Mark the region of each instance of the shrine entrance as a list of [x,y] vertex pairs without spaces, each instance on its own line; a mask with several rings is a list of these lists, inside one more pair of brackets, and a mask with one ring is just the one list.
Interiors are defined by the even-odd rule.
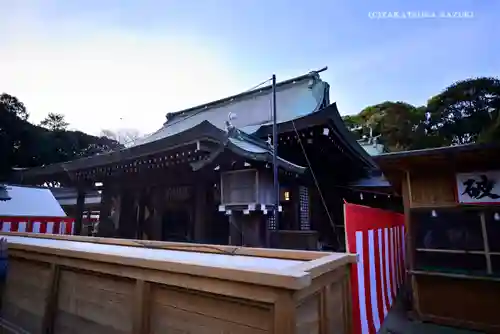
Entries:
[[186,209],[182,208],[167,208],[164,212],[162,218],[162,241],[183,242],[190,242],[192,238],[192,227],[191,215]]
[[184,186],[182,187],[174,187],[166,189],[165,199],[166,201],[161,220],[162,227],[161,240],[163,241],[180,242],[191,242],[193,238],[193,222],[192,189],[188,186]]

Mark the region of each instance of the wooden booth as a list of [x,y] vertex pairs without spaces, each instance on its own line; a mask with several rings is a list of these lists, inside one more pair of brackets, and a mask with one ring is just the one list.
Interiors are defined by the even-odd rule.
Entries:
[[55,334],[72,333],[78,334],[175,333],[208,334],[212,333],[241,334],[273,333],[278,334],[310,333],[325,334],[338,333],[351,334],[351,320],[349,267],[355,256],[339,253],[309,252],[163,242],[68,236],[56,236],[15,233],[2,233],[9,243],[9,270],[1,305],[0,332],[7,333]]
[[379,155],[376,160],[388,178],[402,192],[404,200],[407,237],[408,274],[411,278],[414,311],[421,319],[438,323],[496,333],[500,333],[500,145],[468,145]]
[[[336,251],[345,250],[344,239],[343,222],[343,199],[349,191],[347,186],[353,181],[368,175],[376,166],[370,157],[353,138],[343,123],[335,104],[329,101],[329,86],[315,71],[277,84],[276,91],[278,134],[278,158],[280,197],[278,226],[274,220],[275,199],[272,164],[274,154],[270,139],[272,133],[271,90],[269,86],[182,111],[167,114],[167,120],[159,130],[124,149],[67,162],[20,171],[16,175],[22,182],[40,184],[47,182],[58,182],[61,186],[78,188],[75,217],[81,220],[84,205],[85,193],[100,189],[101,195],[99,231],[106,226],[111,227],[106,235],[121,238],[237,245],[316,250],[321,243]],[[76,227],[76,233],[81,234],[81,221]]]

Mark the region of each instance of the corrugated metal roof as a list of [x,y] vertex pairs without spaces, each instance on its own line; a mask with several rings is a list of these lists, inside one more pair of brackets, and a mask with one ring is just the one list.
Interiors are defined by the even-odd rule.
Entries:
[[[255,132],[262,126],[272,124],[272,97],[271,90],[267,87],[263,89],[254,91],[203,106],[177,113],[170,117],[161,129],[149,136],[135,141],[133,145],[137,146],[171,136],[193,127],[204,121],[208,121],[219,129],[225,130],[225,124],[230,114],[237,116],[231,122],[237,128],[250,134]],[[318,111],[328,97],[328,84],[320,79],[317,73],[300,77],[298,81],[290,80],[278,86],[276,91],[277,113],[277,122],[282,123],[290,121]]]

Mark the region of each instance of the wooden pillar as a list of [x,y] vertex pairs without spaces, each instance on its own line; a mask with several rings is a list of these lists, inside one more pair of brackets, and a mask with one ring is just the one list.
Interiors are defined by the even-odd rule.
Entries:
[[135,235],[136,220],[136,216],[134,214],[134,199],[131,193],[126,190],[122,190],[120,198],[120,203],[119,208],[120,212],[118,220],[118,237],[128,239],[133,239]]
[[101,198],[100,213],[99,218],[100,216],[100,220],[102,220],[109,217],[110,216],[111,204],[111,192],[112,194],[111,188],[109,183],[105,182],[101,194]]
[[163,240],[163,229],[168,227],[163,226],[163,216],[165,204],[165,188],[154,188],[152,192],[151,200],[152,204],[152,212],[149,213],[151,214],[150,227],[151,234],[150,236],[151,240]]
[[201,243],[205,242],[206,236],[206,225],[208,213],[207,210],[207,188],[206,183],[199,183],[195,186],[194,203],[194,209],[195,213],[194,218],[194,241]]
[[291,195],[292,207],[293,213],[289,216],[294,220],[291,224],[293,230],[301,230],[301,225],[300,204],[300,190],[299,186],[295,185],[292,189],[291,191]]
[[261,238],[261,221],[262,221],[260,213],[253,213],[246,215],[244,214],[240,217],[242,221],[241,225],[243,234],[243,245],[249,247],[263,247],[266,241]]
[[93,224],[91,223],[92,221],[92,210],[91,208],[87,208],[87,229],[85,231],[85,235],[87,236],[91,235],[92,228]]
[[78,186],[77,191],[77,201],[76,205],[75,222],[75,235],[81,235],[83,222],[83,213],[85,205],[85,192],[83,188]]
[[258,213],[244,214],[240,212],[233,212],[233,214],[229,217],[230,221],[230,227],[231,245],[235,245],[239,246],[241,245],[249,247],[263,247],[266,241],[261,236],[261,228],[262,216]]
[[241,246],[243,241],[242,234],[242,232],[241,219],[238,219],[239,213],[234,213],[229,216],[228,215],[229,223],[229,232],[230,230],[229,237],[230,238],[229,243],[230,245]]
[[143,189],[140,194],[139,203],[139,210],[137,218],[136,233],[136,239],[143,239],[143,235],[145,228],[144,223],[145,225],[145,211],[147,203],[147,193],[145,189]]

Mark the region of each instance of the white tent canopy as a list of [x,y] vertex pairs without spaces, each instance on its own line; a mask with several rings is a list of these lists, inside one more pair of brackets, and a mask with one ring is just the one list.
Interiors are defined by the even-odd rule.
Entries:
[[6,201],[0,201],[0,217],[16,216],[23,217],[66,217],[65,213],[51,192],[49,188],[26,187],[5,185],[7,192],[11,199]]

